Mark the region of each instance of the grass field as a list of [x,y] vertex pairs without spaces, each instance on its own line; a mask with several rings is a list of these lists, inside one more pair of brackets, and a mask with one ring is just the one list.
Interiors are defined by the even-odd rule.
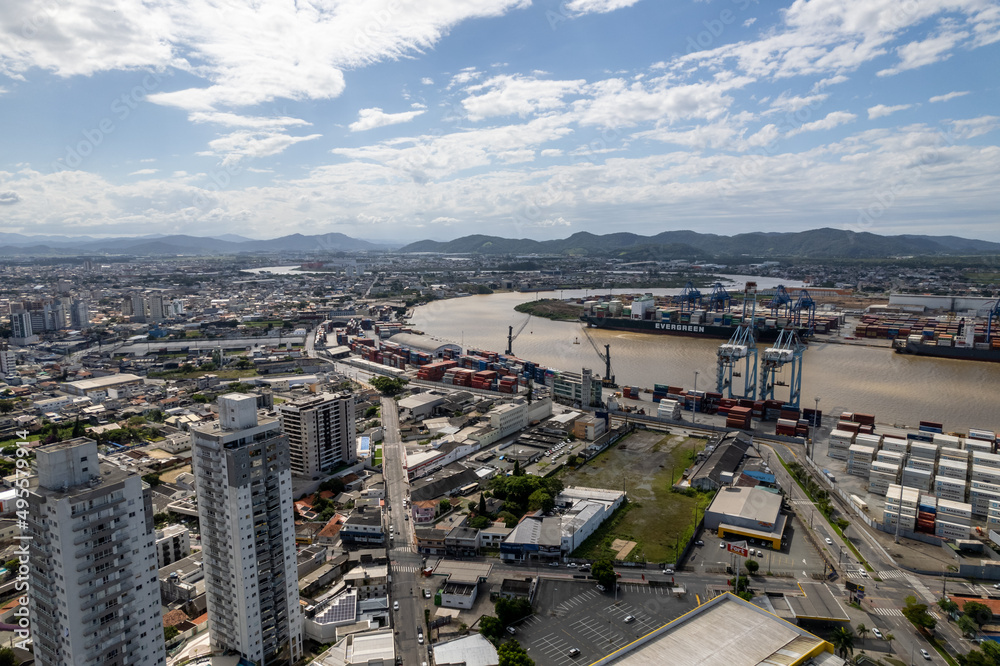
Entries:
[[678,546],[689,538],[694,529],[696,508],[699,519],[712,496],[707,494],[688,495],[671,491],[672,481],[680,478],[683,471],[690,463],[694,451],[704,449],[705,440],[648,431],[638,431],[577,470],[564,469],[558,476],[566,485],[618,489],[625,487],[630,502],[621,508],[578,548],[574,556],[594,559],[615,556],[610,546],[615,538],[634,541],[638,544],[628,556],[628,560],[670,563],[676,562]]
[[380,444],[375,450],[373,457],[373,465],[377,467],[382,464],[382,457],[383,459],[382,451],[382,447]]
[[192,372],[176,371],[154,372],[148,373],[150,377],[165,379],[189,379],[211,374],[218,376],[220,380],[236,380],[241,378],[257,376],[257,371],[253,368],[248,369],[237,369],[215,370],[198,371]]
[[569,303],[556,299],[541,299],[541,300],[525,302],[514,307],[516,311],[554,320],[559,321],[578,321],[583,311],[582,306]]

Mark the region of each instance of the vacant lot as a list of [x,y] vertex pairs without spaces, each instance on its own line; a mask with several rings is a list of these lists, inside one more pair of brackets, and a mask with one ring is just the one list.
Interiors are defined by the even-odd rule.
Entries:
[[592,559],[615,556],[612,544],[616,538],[638,543],[627,556],[629,560],[671,563],[676,561],[679,545],[684,543],[693,532],[696,506],[699,519],[710,500],[710,495],[700,494],[692,496],[671,491],[672,481],[680,478],[683,471],[691,462],[694,451],[704,448],[706,440],[649,431],[637,431],[578,470],[564,470],[558,477],[567,485],[626,490],[629,502],[599,528],[573,555]]

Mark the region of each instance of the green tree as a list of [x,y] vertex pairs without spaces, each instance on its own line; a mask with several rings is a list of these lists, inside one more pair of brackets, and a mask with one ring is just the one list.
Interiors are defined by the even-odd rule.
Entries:
[[11,400],[0,400],[0,413],[11,413],[14,409],[14,402]]
[[897,638],[890,632],[886,632],[883,637],[885,641],[889,644],[889,648],[890,654],[892,651],[892,642]]
[[946,598],[942,598],[937,601],[937,605],[946,613],[950,616],[953,613],[957,612],[959,608],[957,603]]
[[957,626],[964,636],[969,637],[974,637],[977,632],[979,631],[980,627],[969,615],[963,614],[959,618],[957,622]]
[[862,639],[862,646],[864,645],[864,641],[865,637],[870,631],[864,623],[859,623],[856,628],[857,635]]
[[903,615],[916,627],[925,633],[933,629],[936,625],[936,620],[928,613],[926,604],[918,603],[915,597],[911,595],[904,600],[906,604],[902,610]]
[[475,513],[478,505],[474,501],[470,501],[467,505],[467,508],[470,513]]
[[536,511],[540,509],[546,513],[550,512],[554,509],[555,503],[552,497],[541,488],[532,493],[528,499],[528,509],[531,511]]
[[522,598],[510,599],[500,597],[495,604],[495,612],[496,616],[504,627],[509,626],[522,619],[531,615],[532,611],[530,603],[527,599]]
[[402,392],[408,380],[401,378],[392,378],[381,376],[372,379],[370,384],[384,396],[395,396]]
[[512,513],[508,511],[502,511],[497,515],[497,519],[504,522],[505,527],[510,528],[516,527],[519,520],[517,516]]
[[480,494],[478,505],[478,509],[477,513],[482,516],[487,515],[487,511],[485,494],[484,492]]
[[164,640],[168,641],[176,636],[180,633],[176,627],[173,626],[169,627],[164,627]]
[[161,482],[159,474],[152,473],[141,476],[142,480],[144,481],[152,487],[154,487],[161,484]]
[[344,491],[346,486],[341,478],[331,478],[321,483],[319,487],[319,491],[329,491],[337,495]]
[[520,464],[518,460],[515,460],[513,469],[512,476],[517,477],[521,476],[523,473],[520,468]]
[[529,657],[525,651],[516,640],[510,640],[503,644],[498,649],[498,666],[535,666],[535,662]]
[[439,501],[439,513],[443,514],[447,512],[451,509],[451,502],[446,498]]
[[834,629],[831,635],[830,641],[833,645],[838,655],[842,658],[846,659],[853,654],[854,644],[854,635],[850,627],[845,627],[841,626]]
[[469,521],[469,527],[480,530],[485,529],[489,527],[491,523],[490,519],[486,516],[478,515]]
[[592,577],[600,584],[607,589],[612,589],[612,586],[616,584],[617,577],[613,567],[613,562],[609,559],[602,559],[593,563],[591,570]]
[[986,653],[985,645],[993,641],[983,642],[983,652],[977,649],[973,649],[967,654],[957,656],[957,660],[960,666],[997,666],[997,662]]
[[84,424],[80,420],[78,415],[74,422],[72,431],[70,436],[73,438],[81,437],[85,435],[85,431]]
[[195,402],[204,404],[210,402],[210,398],[205,395],[200,393],[196,393],[191,396],[192,400]]
[[495,644],[501,639],[504,629],[503,625],[498,618],[491,616],[483,616],[479,622],[479,631],[481,635]]
[[17,658],[12,648],[4,646],[5,647],[0,647],[0,666],[16,666],[18,662]]
[[370,405],[366,410],[364,414],[364,418],[368,419],[377,417],[379,414],[379,407],[375,405]]
[[745,566],[748,572],[752,575],[756,574],[759,569],[759,562],[753,559],[747,559],[745,562]]
[[962,610],[963,616],[967,617],[977,625],[977,629],[983,625],[990,623],[992,620],[992,611],[984,604],[974,601],[968,601],[963,604]]

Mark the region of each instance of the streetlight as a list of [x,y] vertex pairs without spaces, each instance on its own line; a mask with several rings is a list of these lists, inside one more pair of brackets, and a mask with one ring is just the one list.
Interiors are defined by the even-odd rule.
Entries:
[[[696,423],[697,416],[697,412],[698,404],[697,396],[696,394],[693,398],[692,412],[693,412],[692,420],[693,424]],[[694,393],[697,394],[697,382],[699,373],[700,372],[696,370],[694,373],[695,376],[694,381]]]

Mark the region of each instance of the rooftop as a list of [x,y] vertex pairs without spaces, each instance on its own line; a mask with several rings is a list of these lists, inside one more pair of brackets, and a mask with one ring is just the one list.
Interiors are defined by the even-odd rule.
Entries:
[[475,633],[466,637],[435,645],[433,649],[434,663],[440,666],[451,664],[465,664],[465,666],[495,666],[500,663],[496,648],[480,634]]

